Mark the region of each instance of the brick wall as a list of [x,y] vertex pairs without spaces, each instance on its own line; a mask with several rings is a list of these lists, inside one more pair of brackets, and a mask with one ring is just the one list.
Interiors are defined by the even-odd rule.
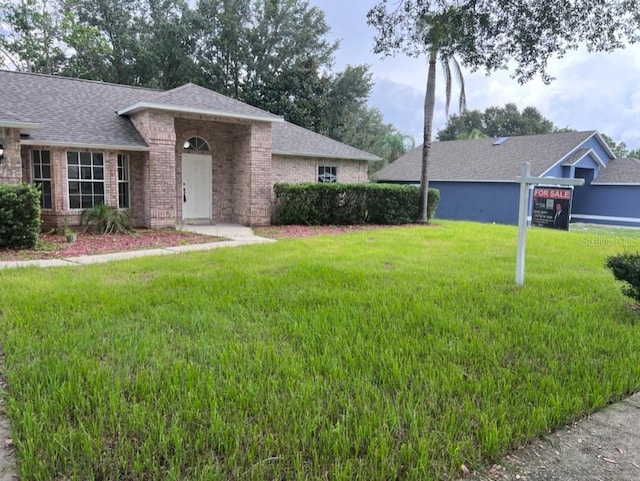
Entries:
[[368,178],[367,171],[367,161],[361,160],[352,160],[330,159],[321,158],[274,155],[272,169],[272,184],[283,182],[290,183],[317,182],[319,166],[333,166],[337,167],[337,181],[343,183],[348,183],[367,182]]
[[0,160],[0,184],[21,184],[23,175],[19,131],[18,129],[10,128],[0,128],[0,144],[2,144],[4,151],[2,160]]
[[146,227],[146,195],[145,180],[148,176],[147,172],[149,163],[148,160],[149,152],[135,152],[130,154],[130,183],[129,187],[130,199],[130,214],[133,227]]
[[142,112],[131,115],[130,119],[150,147],[147,163],[147,167],[143,171],[144,199],[144,224],[152,228],[176,227],[176,138],[173,115],[158,111],[147,110]]
[[250,146],[250,188],[249,225],[269,225],[271,220],[271,194],[273,186],[272,177],[272,147],[271,124],[263,122],[253,124],[251,129]]

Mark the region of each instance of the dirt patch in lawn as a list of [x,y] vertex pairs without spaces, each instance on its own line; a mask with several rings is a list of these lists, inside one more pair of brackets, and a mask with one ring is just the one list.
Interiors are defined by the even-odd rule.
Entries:
[[254,230],[255,234],[262,237],[276,239],[298,237],[306,237],[322,235],[331,235],[344,234],[370,230],[395,227],[419,227],[415,225],[407,224],[398,226],[384,225],[356,225],[336,226],[332,225],[326,226],[285,225],[281,226],[271,226],[256,228]]
[[102,235],[79,232],[75,242],[68,243],[64,235],[49,233],[41,235],[35,248],[19,250],[0,248],[0,261],[18,261],[65,258],[80,256],[132,251],[146,249],[162,248],[221,241],[226,239],[170,229],[160,230],[136,230],[132,235],[120,234]]

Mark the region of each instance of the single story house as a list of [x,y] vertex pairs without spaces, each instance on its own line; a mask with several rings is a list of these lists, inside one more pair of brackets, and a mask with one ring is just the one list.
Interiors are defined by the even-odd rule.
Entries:
[[[572,221],[632,226],[640,226],[640,160],[617,158],[597,132],[585,131],[484,139],[434,142],[431,147],[428,176],[430,186],[440,190],[441,200],[436,214],[438,218],[469,220],[510,224],[518,224],[519,185],[516,181],[524,162],[530,162],[532,176],[539,177],[544,185],[544,177],[577,178],[585,179],[585,186],[574,188],[571,215]],[[416,184],[420,183],[422,146],[420,146],[379,171],[376,176],[377,182]]]
[[156,228],[172,227],[181,222],[234,222],[246,225],[265,225],[271,222],[273,185],[278,182],[367,182],[367,163],[377,157],[292,124],[275,115],[193,84],[165,91],[45,75],[0,70],[0,183],[29,183],[39,185],[42,191],[41,207],[44,227],[60,226],[67,217],[71,224],[78,224],[81,211],[100,203],[129,209],[134,225]]

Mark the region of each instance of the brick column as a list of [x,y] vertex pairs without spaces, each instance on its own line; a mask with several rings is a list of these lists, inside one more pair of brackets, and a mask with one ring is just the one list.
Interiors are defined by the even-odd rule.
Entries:
[[0,184],[19,184],[23,182],[22,173],[22,162],[20,144],[19,130],[14,128],[0,128],[0,143],[4,148],[3,158],[0,162]]
[[144,175],[143,183],[144,195],[144,221],[147,226],[153,228],[176,227],[176,137],[173,117],[162,112],[152,111],[145,111],[134,115],[129,118],[150,147],[147,164],[143,171]]
[[271,201],[272,179],[272,148],[271,123],[255,123],[251,125],[250,154],[250,182],[249,225],[269,225],[271,222]]

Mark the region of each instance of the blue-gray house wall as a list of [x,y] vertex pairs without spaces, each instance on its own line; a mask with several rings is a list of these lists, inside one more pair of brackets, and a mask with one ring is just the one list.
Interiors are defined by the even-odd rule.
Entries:
[[459,220],[471,220],[481,222],[492,222],[504,224],[517,224],[518,216],[519,184],[511,183],[431,181],[429,187],[440,189],[440,202],[436,212],[436,218]]
[[[604,165],[613,159],[612,155],[593,135],[542,174],[543,177],[577,178],[585,178],[585,185],[574,188],[572,207],[572,222],[583,222],[640,227],[640,185],[597,185],[597,179]],[[518,221],[519,184],[510,182],[484,182],[431,180],[429,186],[440,190],[440,202],[435,218],[484,222],[491,222],[516,225]],[[590,151],[573,165],[562,165],[577,149],[586,149]],[[532,201],[530,195],[529,206],[529,215],[531,215]]]
[[574,222],[582,222],[626,226],[640,227],[640,185],[626,185],[622,184],[610,185],[600,185],[594,184],[578,188],[583,189],[579,204],[574,201],[572,212],[572,218]]

